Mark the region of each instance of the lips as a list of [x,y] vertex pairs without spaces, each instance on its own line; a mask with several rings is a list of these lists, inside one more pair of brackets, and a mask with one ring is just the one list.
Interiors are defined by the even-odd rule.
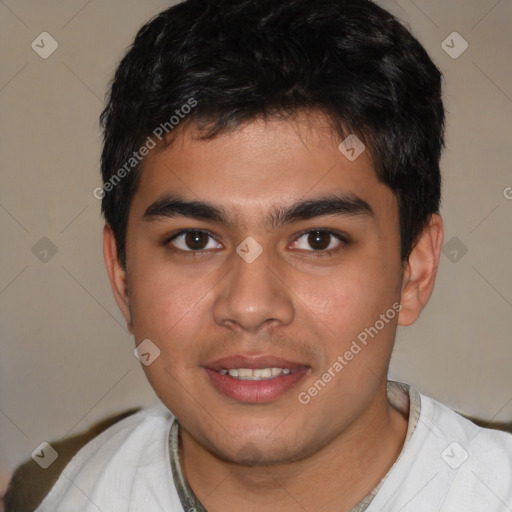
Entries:
[[259,403],[268,402],[276,399],[292,389],[298,382],[310,372],[310,367],[302,363],[268,355],[251,357],[236,355],[218,359],[204,365],[203,368],[216,390],[228,397],[241,402],[250,403]]

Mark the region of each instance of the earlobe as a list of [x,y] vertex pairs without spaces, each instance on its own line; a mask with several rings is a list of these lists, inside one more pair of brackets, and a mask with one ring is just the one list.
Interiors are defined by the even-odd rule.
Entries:
[[442,218],[437,214],[433,214],[413,249],[406,265],[403,277],[401,299],[402,309],[399,315],[398,324],[402,326],[410,325],[415,322],[428,302],[433,290],[438,267],[443,240],[443,225]]
[[107,271],[115,299],[121,312],[126,320],[129,331],[132,333],[132,322],[129,297],[128,293],[126,273],[118,258],[115,236],[110,226],[106,224],[103,231],[103,252]]

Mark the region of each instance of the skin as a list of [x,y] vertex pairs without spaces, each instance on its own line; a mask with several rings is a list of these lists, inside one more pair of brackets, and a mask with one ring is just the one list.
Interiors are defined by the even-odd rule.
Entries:
[[[299,511],[348,511],[379,483],[400,453],[407,429],[407,418],[389,405],[386,393],[386,377],[397,325],[409,325],[417,319],[432,293],[443,237],[442,219],[433,214],[407,262],[401,262],[398,205],[392,190],[377,181],[368,150],[351,163],[338,149],[339,141],[321,115],[298,115],[288,120],[258,120],[210,140],[198,140],[193,125],[186,126],[165,150],[151,152],[145,161],[141,180],[130,209],[127,233],[127,270],[118,262],[114,236],[108,224],[104,231],[104,256],[114,295],[137,344],[149,337],[159,348],[162,354],[143,370],[159,397],[179,419],[182,431],[181,458],[188,483],[209,511],[262,510]],[[234,354],[254,355],[269,354],[309,365],[308,374],[292,389],[271,402],[247,404],[224,396],[212,385],[202,366],[212,360]],[[284,208],[295,202],[335,193],[355,195],[368,203],[374,215],[333,215],[317,217],[274,228],[264,224],[265,217],[276,208]],[[145,210],[165,193],[178,194],[187,199],[207,201],[226,210],[234,224],[228,225],[183,217],[144,219]],[[297,401],[298,392],[307,391],[350,346],[352,341],[398,301],[403,309],[306,406]],[[195,245],[187,245],[185,237],[161,243],[184,229],[207,230],[214,238],[204,237],[202,253],[191,253]],[[248,235],[258,242],[263,252],[253,263],[246,263],[235,250]],[[324,233],[319,243],[302,233],[307,230],[328,230],[348,235],[348,245]]]

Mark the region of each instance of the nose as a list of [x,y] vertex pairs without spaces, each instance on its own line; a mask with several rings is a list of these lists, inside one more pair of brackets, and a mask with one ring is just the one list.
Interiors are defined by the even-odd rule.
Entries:
[[289,325],[294,317],[294,307],[291,299],[292,291],[286,286],[284,276],[280,275],[276,264],[272,265],[269,251],[265,250],[251,264],[237,254],[233,255],[234,263],[232,269],[221,282],[219,290],[213,306],[214,319],[218,324],[231,327],[235,324],[241,328],[254,333],[270,324]]

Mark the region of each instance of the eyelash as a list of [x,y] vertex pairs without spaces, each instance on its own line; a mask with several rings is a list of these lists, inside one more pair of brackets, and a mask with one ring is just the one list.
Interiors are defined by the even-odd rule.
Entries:
[[[168,250],[174,253],[179,253],[184,255],[193,257],[198,254],[207,254],[210,250],[184,250],[172,246],[171,242],[182,235],[186,235],[189,233],[204,233],[215,240],[215,236],[206,230],[196,229],[185,229],[163,240],[162,245],[166,246]],[[347,236],[337,232],[327,229],[317,229],[310,229],[302,232],[296,237],[295,241],[308,234],[318,232],[332,236],[342,243],[337,248],[329,250],[310,250],[305,252],[313,253],[317,257],[332,256],[332,252],[334,252],[345,246],[349,245],[349,240]]]

